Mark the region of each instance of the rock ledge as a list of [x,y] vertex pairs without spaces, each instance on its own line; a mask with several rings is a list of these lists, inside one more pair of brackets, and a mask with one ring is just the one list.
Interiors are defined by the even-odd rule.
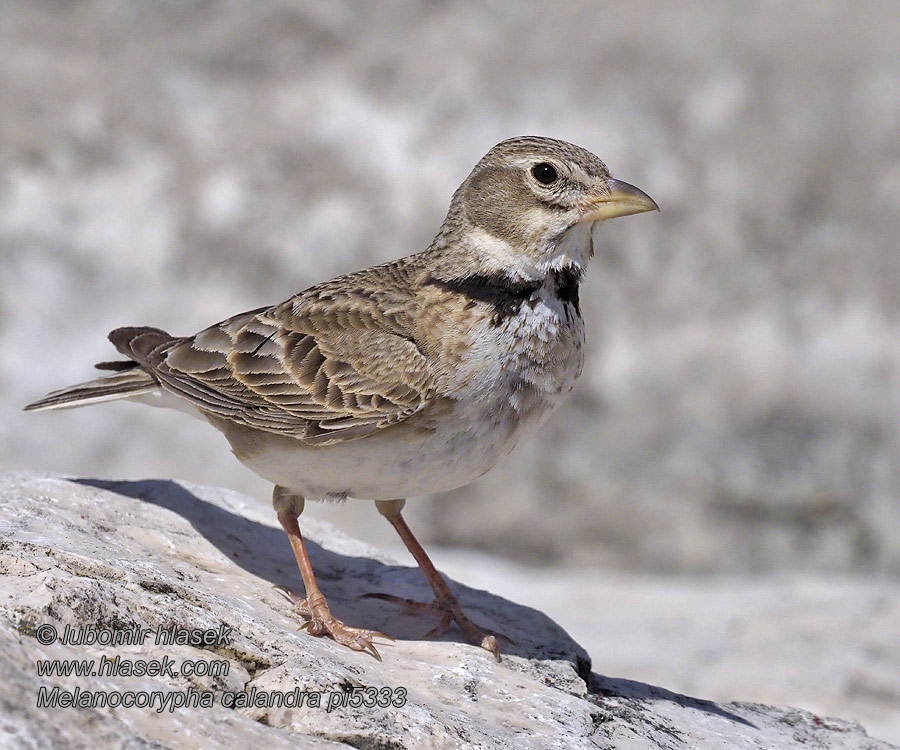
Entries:
[[[114,482],[9,474],[0,476],[0,640],[6,677],[0,688],[0,732],[15,747],[231,748],[265,742],[267,747],[475,748],[891,748],[869,737],[858,723],[820,717],[799,710],[744,703],[714,703],[681,696],[657,687],[590,672],[590,658],[558,625],[536,610],[457,584],[463,603],[476,619],[514,638],[500,665],[452,632],[437,642],[417,640],[428,626],[377,600],[357,598],[374,590],[427,600],[430,590],[416,571],[308,516],[302,521],[320,581],[336,612],[350,622],[390,632],[399,640],[383,649],[383,663],[304,633],[273,585],[299,586],[291,552],[268,506],[235,493],[171,481]],[[37,674],[51,663],[42,660],[76,660],[72,675]]]

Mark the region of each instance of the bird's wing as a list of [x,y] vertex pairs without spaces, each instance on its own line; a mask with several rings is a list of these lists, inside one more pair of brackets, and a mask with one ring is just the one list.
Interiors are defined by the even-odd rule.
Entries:
[[270,432],[283,434],[315,446],[359,438],[401,421],[422,409],[434,396],[432,367],[412,336],[410,285],[402,279],[379,278],[374,285],[361,273],[309,289],[282,304],[236,316],[187,338],[155,340],[151,333],[135,355],[168,388],[207,413]]

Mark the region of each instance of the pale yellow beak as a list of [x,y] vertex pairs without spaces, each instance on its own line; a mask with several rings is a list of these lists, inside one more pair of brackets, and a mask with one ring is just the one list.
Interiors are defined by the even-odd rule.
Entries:
[[607,182],[608,190],[599,198],[589,204],[579,222],[603,220],[630,215],[653,210],[659,211],[659,207],[651,197],[636,187],[622,181],[610,178]]

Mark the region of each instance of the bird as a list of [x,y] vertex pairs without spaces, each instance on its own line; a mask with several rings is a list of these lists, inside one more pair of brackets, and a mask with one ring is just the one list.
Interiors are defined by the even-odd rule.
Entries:
[[603,161],[583,147],[547,137],[521,136],[499,142],[482,157],[452,196],[448,214],[426,250],[314,285],[282,302],[241,313],[185,337],[152,327],[120,327],[108,336],[124,359],[96,364],[105,376],[47,394],[24,410],[47,410],[125,399],[185,410],[223,432],[238,460],[274,485],[272,503],[294,554],[306,596],[284,589],[308,633],[382,659],[375,643],[387,634],[347,624],[335,617],[318,584],[298,523],[307,500],[366,499],[392,524],[434,590],[434,602],[420,604],[379,592],[370,595],[439,616],[439,623],[428,635],[439,636],[455,623],[470,642],[501,658],[500,640],[511,640],[472,621],[401,515],[407,498],[456,489],[480,478],[542,424],[574,386],[583,369],[585,332],[578,291],[594,249],[594,228],[608,219],[659,209],[654,200],[638,188],[612,177]]

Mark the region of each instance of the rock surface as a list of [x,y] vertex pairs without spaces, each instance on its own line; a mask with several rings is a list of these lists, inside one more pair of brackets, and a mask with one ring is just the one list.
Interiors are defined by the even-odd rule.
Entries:
[[790,575],[657,576],[638,573],[611,572],[601,568],[525,567],[512,562],[467,551],[436,548],[431,553],[438,567],[455,579],[514,601],[533,603],[555,618],[588,652],[605,673],[622,675],[646,683],[663,685],[675,692],[724,701],[736,697],[763,704],[798,706],[819,715],[836,715],[860,721],[872,736],[900,745],[900,584],[891,580],[795,572]]
[[[712,703],[625,679],[591,673],[589,656],[558,625],[536,610],[457,584],[462,599],[473,617],[515,640],[500,663],[449,633],[436,643],[416,639],[426,627],[382,602],[357,598],[363,593],[380,590],[424,600],[429,591],[417,572],[313,519],[303,519],[318,576],[339,616],[396,635],[397,643],[382,648],[383,663],[305,634],[272,584],[298,585],[289,547],[267,509],[236,493],[169,481],[107,482],[17,474],[0,477],[0,638],[4,677],[0,690],[0,743],[22,748],[119,746],[124,747],[228,748],[236,746],[398,748],[438,747],[631,748],[890,748],[868,736],[858,723],[820,717],[800,710],[745,703]],[[173,672],[155,676],[38,676],[38,659],[87,659],[96,667],[104,656],[132,660],[172,660]],[[37,707],[42,687],[46,696],[77,692],[96,701],[103,691],[126,691],[195,700],[210,694],[213,706],[191,705],[158,711],[153,707]],[[107,646],[62,644],[66,626],[78,633],[151,632],[130,645]],[[218,634],[207,646],[155,644],[154,634],[174,628]],[[321,707],[289,708],[270,705],[299,693],[321,696]],[[231,707],[231,697],[254,695],[254,705]],[[186,675],[186,663],[215,676]],[[376,705],[353,706],[353,695]],[[374,697],[366,688],[387,689]]]

